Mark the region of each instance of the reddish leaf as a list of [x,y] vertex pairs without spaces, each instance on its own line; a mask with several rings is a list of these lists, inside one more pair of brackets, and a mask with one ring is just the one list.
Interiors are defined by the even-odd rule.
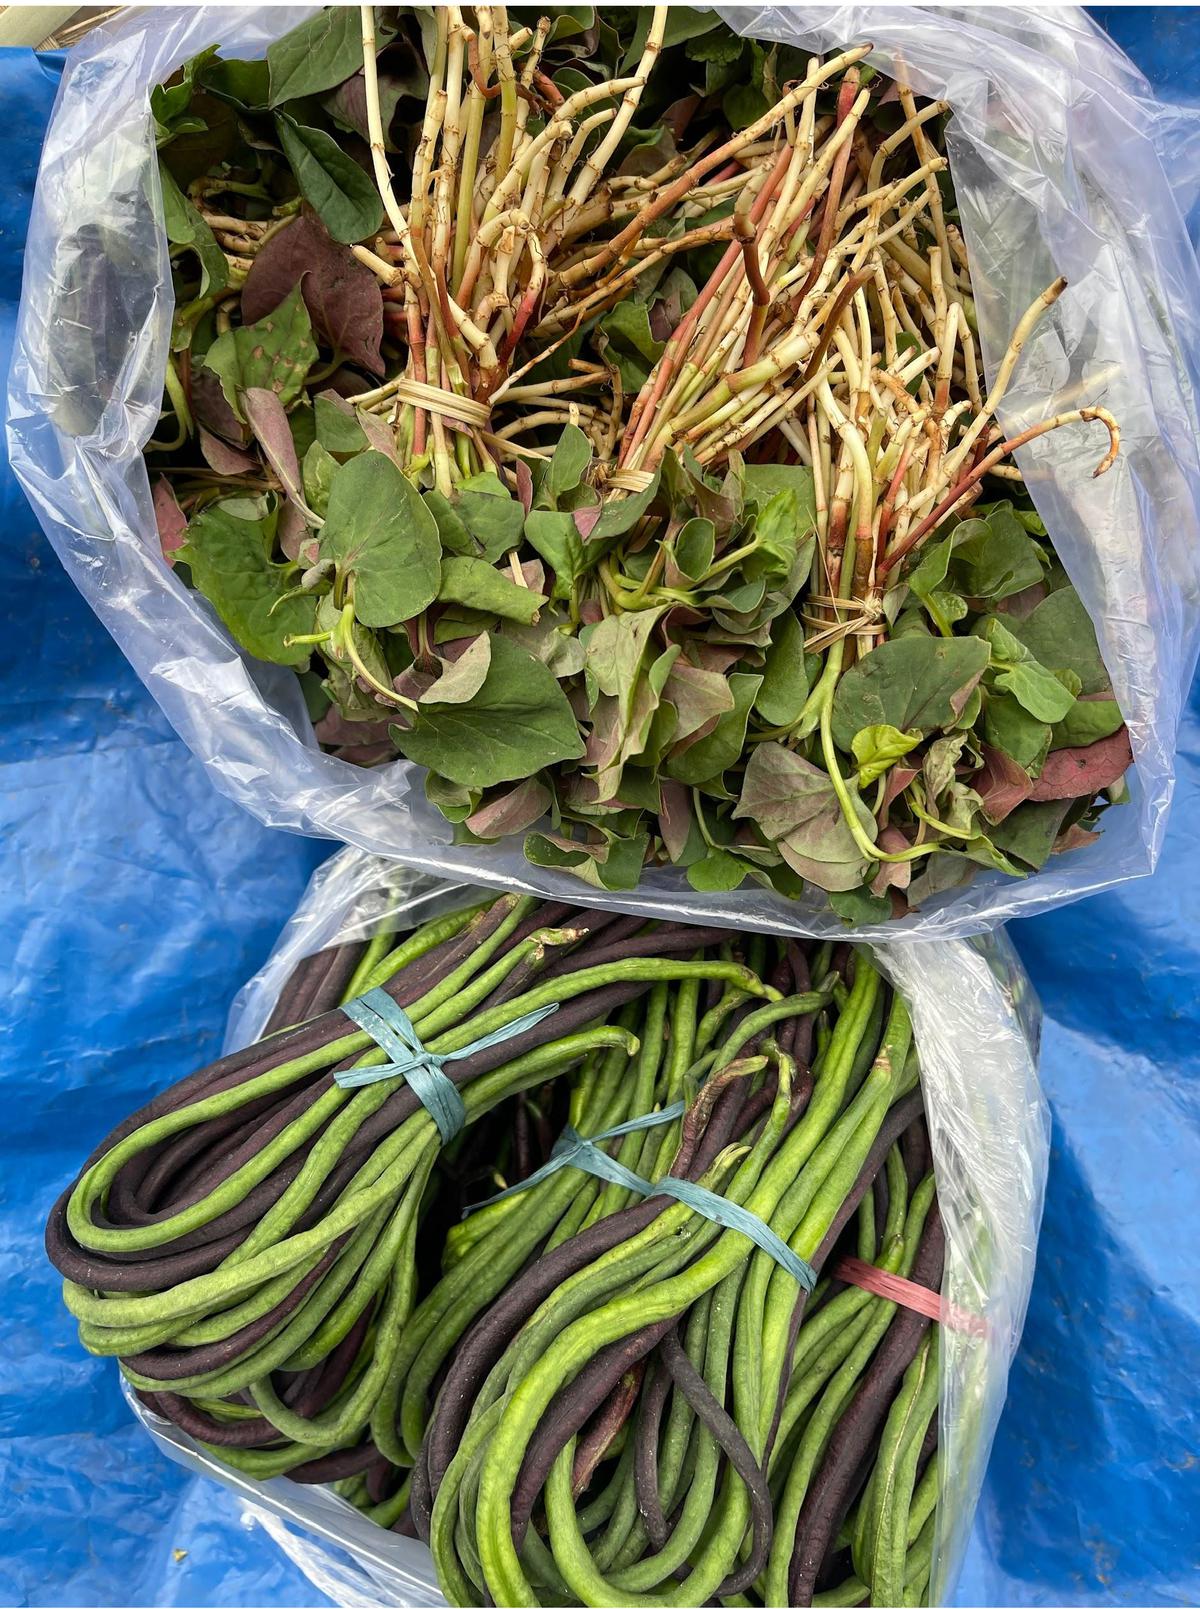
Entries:
[[354,721],[347,719],[337,705],[332,705],[315,725],[314,730],[319,742],[328,747],[374,745],[388,741],[388,720],[372,721]]
[[[364,73],[361,69],[323,98],[323,104],[335,121],[348,126],[358,133],[363,140],[369,141],[370,133],[367,112]],[[409,77],[399,77],[380,70],[377,80],[382,122],[387,148],[391,151],[397,149],[388,136],[398,103],[405,95],[416,93]]]
[[235,415],[224,394],[220,380],[215,372],[202,366],[192,370],[190,397],[192,411],[197,423],[205,426],[217,436],[234,443],[245,444],[251,439],[248,429]]
[[584,507],[576,509],[573,514],[574,523],[582,540],[586,541],[602,515],[603,510],[601,504],[590,507]]
[[302,557],[301,548],[305,539],[310,533],[302,511],[291,501],[284,501],[280,507],[276,533],[281,549],[287,558],[293,562],[307,562],[306,558]]
[[551,803],[551,793],[536,777],[529,777],[507,793],[486,803],[468,817],[465,824],[479,838],[496,838],[523,831],[532,826],[545,814]]
[[153,488],[153,504],[162,552],[168,564],[173,565],[175,561],[173,555],[184,544],[186,537],[187,521],[166,478],[160,476],[155,482]]
[[997,613],[1009,615],[1019,620],[1025,620],[1033,611],[1049,594],[1047,586],[1042,582],[1038,582],[996,603],[995,608]]
[[373,766],[396,758],[396,748],[389,737],[372,744],[361,744],[336,747],[331,749],[333,756],[355,766],[364,767]]
[[531,512],[534,492],[532,474],[527,464],[523,460],[519,460],[516,465],[515,474],[518,499],[521,503],[526,517]]
[[1122,726],[1117,732],[1086,747],[1056,750],[1048,755],[1042,771],[1029,797],[1035,801],[1045,801],[1089,797],[1117,781],[1132,763],[1132,751],[1127,727]]
[[251,387],[244,392],[242,402],[246,417],[263,450],[268,462],[278,478],[288,499],[302,507],[301,474],[294,441],[286,412],[277,395],[269,390]]
[[1003,750],[984,745],[983,750],[985,764],[972,780],[972,786],[981,798],[984,816],[993,824],[1000,822],[1019,804],[1032,795],[1034,784],[1027,771]]
[[257,459],[251,454],[234,447],[200,425],[198,434],[202,453],[209,466],[215,473],[225,476],[238,476],[259,468]]
[[372,448],[382,453],[402,470],[403,466],[397,449],[394,429],[379,415],[353,409],[354,416],[358,421]]
[[[913,875],[913,861],[881,862],[880,867],[871,883],[871,892],[881,896],[890,889],[907,889]],[[899,853],[910,847],[908,839],[897,827],[886,827],[880,833],[877,841],[880,848],[888,853]]]
[[659,814],[659,825],[663,841],[672,860],[677,862],[684,852],[690,833],[692,822],[692,813],[689,790],[680,783],[664,779],[661,783],[661,806]]
[[417,701],[433,686],[436,678],[432,672],[422,670],[410,665],[392,680],[397,692],[410,700]]
[[333,240],[315,215],[306,209],[298,219],[267,241],[255,257],[241,294],[243,322],[255,323],[280,304],[297,283],[301,283],[303,297],[315,331],[322,344],[377,376],[385,372],[380,350],[383,331],[383,303],[381,287],[372,271],[357,260],[349,249]]
[[892,802],[905,790],[918,774],[918,769],[897,763],[888,771],[881,811],[886,811]]
[[1087,846],[1097,841],[1101,836],[1100,832],[1089,831],[1076,822],[1062,833],[1053,846],[1052,853],[1057,854]]

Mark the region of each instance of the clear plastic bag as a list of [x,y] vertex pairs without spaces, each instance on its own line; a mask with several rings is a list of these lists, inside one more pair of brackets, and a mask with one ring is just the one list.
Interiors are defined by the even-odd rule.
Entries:
[[[1125,447],[1115,469],[1094,483],[1089,433],[1058,431],[1023,449],[1019,462],[1069,573],[1091,613],[1134,744],[1133,805],[1107,813],[1102,839],[1021,882],[990,871],[868,937],[961,937],[1152,870],[1170,802],[1178,714],[1197,656],[1200,442],[1195,390],[1200,339],[1200,278],[1183,219],[1200,189],[1200,117],[1155,103],[1137,71],[1079,10],[858,5],[717,7],[741,32],[818,49],[865,38],[877,45],[871,61],[887,72],[901,63],[915,89],[953,103],[949,147],[962,220],[972,255],[982,348],[992,373],[1019,314],[1058,271],[1072,282],[1029,346],[1001,414],[1006,426],[1050,411],[1068,395],[1103,401],[1121,420]],[[208,605],[162,563],[141,449],[157,422],[173,299],[146,95],[193,52],[216,41],[232,53],[259,53],[310,9],[137,8],[94,33],[71,53],[46,145],[31,225],[9,400],[10,459],[62,561],[216,784],[267,824],[336,839],[455,876],[574,898],[574,879],[527,865],[518,842],[456,848],[446,821],[424,801],[420,771],[402,760],[368,772],[319,751],[293,673],[242,657]],[[639,907],[811,935],[842,930],[821,896],[793,903],[758,887],[698,896],[675,870],[645,874]]]
[[[873,946],[877,959],[910,1005],[921,1063],[925,1107],[947,1240],[946,1300],[985,1319],[984,1338],[948,1326],[943,1329],[941,1395],[941,1496],[931,1589],[932,1602],[946,1602],[961,1562],[1031,1288],[1048,1158],[1049,1124],[1035,1069],[1041,1016],[1031,985],[1005,935],[993,934],[978,939]],[[439,1604],[428,1552],[418,1542],[381,1531],[330,1492],[277,1480],[259,1484],[201,1453],[178,1428],[154,1417],[131,1396],[131,1405],[169,1455],[220,1480],[244,1496],[251,1512],[320,1589],[345,1605]],[[367,938],[387,920],[401,929],[478,899],[478,889],[450,883],[349,848],[322,865],[263,969],[240,991],[231,1011],[225,1051],[239,1048],[260,1034],[287,978],[301,959],[337,942]]]

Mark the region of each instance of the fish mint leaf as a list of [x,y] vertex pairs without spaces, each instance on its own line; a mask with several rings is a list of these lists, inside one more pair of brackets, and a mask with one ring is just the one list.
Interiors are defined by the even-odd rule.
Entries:
[[531,625],[540,608],[547,600],[544,596],[518,584],[483,560],[470,557],[449,557],[442,560],[439,600],[452,603],[527,625]]
[[276,113],[275,126],[283,150],[302,194],[318,215],[332,239],[350,245],[374,235],[383,220],[383,204],[375,184],[353,158],[345,153],[329,133],[302,125],[285,113]]
[[748,874],[749,868],[734,855],[720,848],[711,848],[704,857],[687,865],[686,874],[690,886],[698,892],[725,892],[734,890],[743,882]]
[[244,421],[240,393],[257,387],[274,393],[284,407],[300,397],[307,374],[318,356],[312,336],[310,318],[297,285],[276,309],[261,320],[220,334],[208,349],[203,366],[217,376],[226,401],[238,420]]
[[352,405],[332,393],[321,393],[314,400],[315,437],[330,454],[351,455],[361,452],[369,443]]
[[403,755],[452,781],[475,789],[523,779],[557,762],[581,758],[584,748],[570,704],[550,670],[510,640],[498,635],[491,639],[491,657],[484,683],[467,703],[422,705],[411,729],[393,733]]
[[909,752],[922,741],[922,733],[918,731],[900,731],[889,725],[884,724],[862,728],[852,739],[852,751],[858,764],[858,785],[865,788],[891,767],[893,763]]
[[954,725],[990,660],[989,645],[978,636],[944,639],[914,633],[885,642],[854,664],[840,679],[833,701],[833,733],[838,746],[849,754],[855,734],[871,725],[889,725],[900,731],[928,731]]
[[[270,89],[270,106],[274,108],[289,101],[334,89],[361,68],[363,63],[361,13],[355,6],[327,6],[271,44],[267,49]],[[378,15],[375,28],[380,42],[390,37],[393,29]]]
[[596,838],[585,843],[557,834],[530,833],[525,840],[525,855],[531,864],[570,872],[592,886],[614,891],[634,889],[639,881],[649,841],[648,834],[640,833],[627,837],[601,831]]
[[556,508],[560,498],[580,486],[591,464],[592,446],[588,437],[577,425],[567,425],[562,432],[544,476],[543,493]]
[[992,690],[987,693],[983,709],[982,735],[986,744],[1001,750],[1025,769],[1036,774],[1045,758],[1050,745],[1052,733],[1050,725],[1032,716],[1012,695]]
[[492,564],[519,545],[525,516],[523,507],[494,474],[482,473],[468,478],[459,485],[455,509],[457,517],[469,535],[470,545],[467,551],[470,556],[478,556]]
[[194,584],[208,598],[239,645],[262,660],[295,667],[307,663],[311,653],[310,645],[289,643],[288,638],[314,632],[317,601],[313,595],[293,595],[295,572],[291,566],[272,564],[269,554],[276,515],[244,519],[219,502],[195,517],[187,528],[185,542],[174,555],[189,566]]
[[746,500],[763,504],[781,491],[791,491],[795,496],[796,536],[799,541],[812,534],[816,527],[815,491],[812,471],[805,465],[746,465],[743,471],[743,487]]
[[[829,774],[778,743],[757,744],[743,778],[741,797],[732,815],[753,821],[794,870],[811,883],[829,892],[842,892],[860,885],[869,864],[851,833]],[[863,832],[873,842],[877,825],[863,803],[855,799],[855,812]]]
[[1100,695],[1078,698],[1065,718],[1054,726],[1051,745],[1052,749],[1083,747],[1110,736],[1122,726],[1123,719],[1119,706],[1113,699]]
[[531,547],[550,565],[555,577],[553,596],[558,599],[570,598],[574,583],[586,568],[582,539],[572,513],[533,510],[524,521],[525,535]]
[[302,475],[305,500],[311,510],[323,519],[327,511],[333,479],[340,467],[336,459],[326,449],[319,440],[314,440],[304,456],[302,467]]
[[819,665],[818,657],[806,654],[803,628],[797,616],[789,609],[780,614],[772,626],[770,646],[767,651],[763,679],[755,704],[756,712],[769,726],[780,727],[789,725],[798,719],[807,700],[810,684],[810,667]]
[[1123,725],[1116,732],[1085,747],[1055,749],[1047,757],[1031,794],[1032,800],[1041,801],[1090,797],[1117,782],[1132,763],[1132,749],[1128,731]]
[[699,785],[717,778],[738,760],[744,749],[749,714],[762,682],[760,675],[742,673],[729,675],[728,683],[735,707],[720,716],[713,731],[670,755],[665,770],[672,779],[691,785]]
[[1083,695],[1106,691],[1111,684],[1098,647],[1095,631],[1088,613],[1074,588],[1067,585],[1058,589],[1036,606],[1024,620],[1009,619],[1008,624],[1012,632],[1030,651],[1034,658],[1049,669],[1071,669],[1079,678]]
[[199,294],[203,296],[223,290],[228,282],[228,262],[210,227],[180,188],[164,163],[160,162],[159,169],[162,193],[164,226],[168,240],[173,247],[192,251],[200,266]]
[[1035,869],[1041,869],[1050,854],[1069,806],[1068,800],[1021,803],[1001,822],[992,827],[990,837],[995,847],[1005,855],[1016,859]]
[[419,698],[422,705],[467,703],[478,693],[486,678],[491,665],[491,639],[485,634],[479,634],[455,661],[446,665],[441,675]]
[[320,543],[321,557],[334,560],[339,572],[353,580],[354,614],[362,625],[375,628],[390,627],[417,616],[437,597],[441,578],[440,547],[436,522],[408,478],[383,454],[372,450],[362,453],[340,468],[333,478]]
[[656,339],[651,330],[648,306],[644,303],[630,299],[619,302],[599,320],[599,327],[608,339],[607,354],[618,370],[624,390],[630,394],[637,394],[665,349],[665,341]]
[[1075,704],[1075,695],[1048,669],[1037,660],[1029,649],[996,616],[988,618],[984,631],[985,640],[990,644],[995,686],[1012,694],[1025,709],[1038,720],[1051,723],[1063,720]]

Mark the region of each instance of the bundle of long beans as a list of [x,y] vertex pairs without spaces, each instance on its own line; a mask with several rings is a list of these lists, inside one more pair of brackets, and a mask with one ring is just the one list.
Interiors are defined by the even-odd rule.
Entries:
[[[141,1400],[232,1466],[254,1476],[330,1483],[382,1525],[428,1538],[444,1591],[456,1603],[805,1603],[836,1587],[838,1602],[923,1600],[932,1550],[938,1369],[928,1319],[837,1278],[843,1251],[937,1291],[943,1255],[908,1014],[861,951],[767,940],[506,896],[366,946],[343,946],[307,961],[287,984],[264,1040],[186,1077],[129,1117],[97,1148],[51,1214],[46,1241],[87,1348],[115,1356]],[[403,1075],[344,1088],[387,1059],[337,1006],[381,988],[402,1008],[428,1051],[446,1054],[528,1018],[518,1035],[444,1064],[465,1105],[465,1129],[447,1144]],[[595,1141],[620,1167],[612,1177],[559,1161],[559,1131]],[[740,1207],[778,1237],[769,1251],[721,1216]]]
[[303,671],[320,736],[335,751],[367,764],[401,753],[428,769],[428,797],[469,842],[524,832],[527,857],[611,888],[634,886],[645,864],[677,864],[698,889],[731,889],[748,876],[793,897],[814,886],[850,919],[900,913],[985,867],[1023,877],[1059,850],[1086,845],[1104,807],[1121,798],[1131,748],[1092,630],[1010,458],[1015,449],[1064,424],[1096,422],[1109,434],[1098,475],[1118,453],[1118,426],[1082,377],[1008,438],[995,422],[1031,330],[1065,287],[1056,279],[1017,322],[989,390],[982,371],[969,266],[943,150],[947,107],[870,73],[865,43],[824,58],[740,39],[711,13],[652,8],[552,8],[543,16],[453,7],[324,12],[272,47],[265,64],[197,57],[154,100],[178,301],[162,434],[149,447],[163,545],[251,652]]

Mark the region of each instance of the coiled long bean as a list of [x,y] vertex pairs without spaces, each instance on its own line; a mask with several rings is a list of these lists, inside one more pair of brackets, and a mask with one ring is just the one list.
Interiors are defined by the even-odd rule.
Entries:
[[[396,935],[310,957],[289,980],[261,1042],[185,1077],[121,1124],[94,1152],[51,1214],[46,1242],[88,1349],[114,1356],[142,1401],[226,1463],[251,1476],[327,1482],[379,1523],[429,1540],[445,1595],[454,1603],[654,1605],[917,1601],[928,1585],[937,1492],[937,1348],[926,1319],[822,1273],[840,1249],[936,1288],[943,1254],[907,1011],[861,952],[757,939],[741,947],[725,930],[649,922],[508,895]],[[465,1103],[466,1129],[448,1145],[402,1076],[342,1088],[334,1073],[387,1061],[337,1004],[365,988],[384,988],[433,1052],[457,1051],[546,1004],[558,1009],[515,1037],[444,1065]],[[811,1295],[765,1249],[652,1187],[664,1177],[691,1181],[757,1215],[818,1277]],[[566,1123],[584,1136],[664,1112],[605,1145],[639,1187],[567,1165],[490,1204],[480,1199],[530,1176]]]

